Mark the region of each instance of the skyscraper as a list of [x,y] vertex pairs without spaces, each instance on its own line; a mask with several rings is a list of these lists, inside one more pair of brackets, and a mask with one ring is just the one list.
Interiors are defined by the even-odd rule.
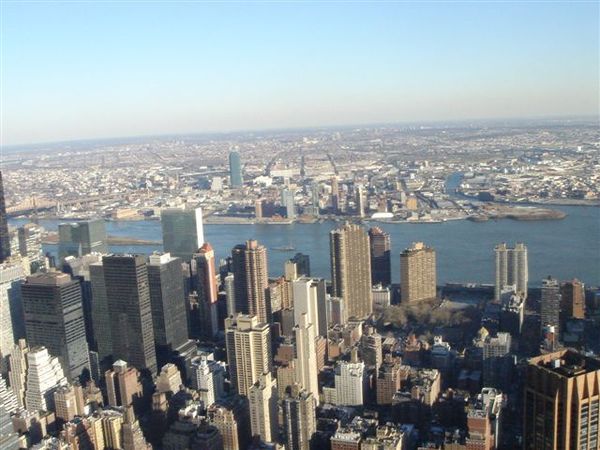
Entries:
[[42,229],[39,225],[32,223],[28,223],[18,228],[19,253],[23,257],[27,257],[30,264],[30,269],[32,273],[36,272],[40,269],[45,267],[45,258],[42,247]]
[[542,281],[542,284],[540,306],[541,324],[542,330],[548,326],[555,326],[556,334],[559,335],[560,323],[560,312],[561,298],[560,287],[558,281],[550,276]]
[[302,314],[307,314],[307,321],[315,326],[315,331],[319,325],[319,316],[317,292],[317,287],[311,278],[302,277],[291,282],[293,299],[294,323],[296,325],[300,323]]
[[224,388],[225,370],[224,363],[215,361],[213,355],[204,353],[192,358],[190,363],[191,369],[191,386],[198,391],[200,399],[203,403],[204,407],[207,408],[218,400],[223,396]]
[[58,356],[68,377],[72,379],[80,376],[85,371],[90,371],[89,352],[86,337],[82,303],[81,289],[79,281],[73,280],[68,274],[57,272],[40,273],[28,277],[22,288],[23,305],[26,331],[28,342],[31,347],[46,346],[52,355]]
[[312,393],[302,390],[297,385],[291,387],[291,393],[284,399],[283,404],[286,449],[291,450],[310,450],[312,437],[316,432],[316,423],[315,400]]
[[561,294],[561,314],[563,318],[562,322],[569,319],[585,319],[585,295],[584,284],[580,281],[576,279],[562,283],[560,290]]
[[229,152],[229,162],[230,182],[230,186],[234,188],[238,188],[243,186],[243,182],[241,162],[240,156],[238,152]]
[[2,173],[0,170],[0,263],[4,262],[11,254],[10,236],[9,234],[7,216],[6,210],[5,197],[3,185]]
[[269,302],[267,300],[268,278],[267,252],[266,248],[255,240],[248,240],[245,245],[241,244],[234,247],[232,251],[232,267],[234,274],[236,312],[252,315],[256,315],[259,321],[269,323],[271,314]]
[[53,393],[61,386],[67,385],[67,380],[64,375],[62,367],[57,357],[52,357],[44,346],[32,348],[27,354],[26,384],[25,387],[25,406],[27,410],[34,411],[49,411],[54,409],[54,400]]
[[332,296],[343,298],[347,317],[363,318],[369,316],[372,312],[371,271],[369,243],[368,235],[360,226],[348,223],[330,232],[330,256],[332,280]]
[[82,256],[94,252],[104,254],[108,252],[106,228],[103,218],[77,222],[59,224],[58,230],[59,236],[59,257],[61,260],[68,256]]
[[215,336],[218,331],[218,319],[217,310],[218,290],[214,251],[209,243],[204,243],[197,253],[193,254],[196,262],[198,303],[201,304],[199,310],[204,313],[201,322],[204,326],[203,333],[207,339]]
[[25,396],[27,373],[27,354],[30,350],[25,340],[21,338],[13,348],[9,357],[9,363],[10,367],[9,376],[10,385],[16,397],[19,408],[25,408]]
[[228,318],[225,322],[226,344],[228,362],[231,381],[240,395],[247,396],[250,388],[259,379],[261,375],[271,370],[271,343],[270,328],[267,323],[261,323],[256,316],[238,314],[235,318]]
[[358,216],[360,217],[364,217],[365,215],[365,199],[364,188],[361,184],[356,187],[356,211]]
[[140,370],[147,369],[153,374],[157,372],[157,366],[147,266],[144,257],[139,255],[111,255],[103,257],[104,277],[112,343],[113,358],[126,360],[132,365]]
[[234,276],[232,273],[228,273],[224,280],[224,286],[226,295],[227,309],[227,315],[232,316],[236,314],[236,301],[235,294],[236,294],[235,290],[236,288]]
[[160,366],[164,365],[169,359],[172,352],[178,349],[188,341],[187,326],[186,304],[181,259],[172,257],[169,253],[151,255],[147,266],[155,345],[157,349],[157,356],[160,356]]
[[436,255],[434,249],[426,246],[421,242],[415,242],[411,247],[404,250],[400,256],[401,282],[401,298],[402,302],[411,302],[435,298],[436,296]]
[[161,220],[163,243],[163,250],[175,257],[180,258],[184,261],[189,261],[194,253],[203,245],[204,241],[202,209],[199,207],[195,208],[169,208],[161,210]]
[[339,212],[340,208],[339,193],[339,185],[338,181],[337,176],[333,176],[331,180],[331,206],[334,213],[335,213]]
[[113,365],[111,370],[107,370],[105,374],[105,378],[108,400],[109,405],[114,407],[121,406],[126,407],[134,405],[142,396],[142,386],[139,380],[139,371],[134,367],[129,367],[126,361],[117,360]]
[[309,255],[301,253],[296,253],[290,261],[296,264],[296,271],[298,276],[303,276],[310,277],[310,259]]
[[91,313],[94,331],[94,339],[97,349],[99,361],[103,369],[107,369],[112,362],[112,355],[113,351],[112,346],[111,319],[109,313],[104,274],[104,267],[102,261],[89,265],[92,300]]
[[278,399],[277,394],[277,381],[272,377],[270,372],[266,372],[260,376],[259,380],[250,387],[248,396],[252,437],[258,436],[263,443],[276,442],[278,437],[277,429],[278,429],[277,403]]
[[527,247],[522,243],[517,243],[514,248],[508,248],[505,242],[495,247],[496,260],[495,265],[495,300],[500,302],[502,290],[508,286],[514,286],[515,290],[525,298],[527,297],[528,275],[528,266]]
[[21,264],[15,264],[5,263],[0,265],[0,373],[5,373],[6,369],[6,359],[11,353],[15,339],[21,338],[25,336],[25,332],[22,314],[22,300],[21,283],[25,278],[24,270]]
[[368,232],[370,241],[371,273],[372,271],[372,285],[380,284],[384,286],[389,286],[391,283],[391,254],[390,235],[378,227],[371,227]]
[[294,201],[294,192],[288,188],[284,188],[281,192],[281,203],[285,210],[285,216],[289,219],[295,219],[296,215],[296,209]]
[[510,380],[512,365],[510,353],[511,349],[511,334],[504,332],[500,332],[495,336],[487,336],[483,344],[483,380],[484,386],[504,389],[508,387]]
[[523,450],[552,449],[597,449],[600,445],[600,434],[597,429],[600,418],[600,359],[584,355],[571,350],[563,350],[530,359],[526,371],[525,384]]
[[356,353],[356,348],[354,348],[351,361],[338,361],[335,370],[335,381],[336,405],[345,406],[359,406],[365,404],[368,380],[367,373],[364,362],[358,360]]
[[319,216],[320,210],[320,187],[318,183],[319,182],[313,182],[311,185],[311,200],[313,211],[313,215],[317,217]]
[[318,372],[317,366],[315,341],[316,337],[316,326],[312,323],[310,323],[308,314],[303,313],[294,329],[295,333],[296,355],[295,368],[296,366],[296,380],[300,386],[313,395],[317,404],[319,397]]

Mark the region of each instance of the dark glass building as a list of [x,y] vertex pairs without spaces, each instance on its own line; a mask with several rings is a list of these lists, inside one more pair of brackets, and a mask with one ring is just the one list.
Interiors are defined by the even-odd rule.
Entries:
[[148,275],[155,345],[160,366],[168,362],[170,353],[187,343],[188,338],[187,331],[186,301],[184,293],[184,283],[181,260],[167,253],[163,254],[154,254],[149,257],[148,270]]
[[147,264],[144,256],[138,255],[109,255],[103,257],[103,266],[108,314],[110,323],[112,346],[112,356],[114,360],[121,359],[140,370],[147,370],[153,374],[157,372],[157,365]]
[[51,354],[59,357],[66,375],[72,379],[89,372],[90,366],[83,311],[81,287],[78,280],[73,280],[68,274],[57,272],[47,273],[38,273],[28,277],[22,287],[22,294],[26,332],[28,344],[32,347],[39,346],[45,346]]
[[104,254],[108,253],[106,227],[103,219],[94,219],[86,221],[59,224],[58,230],[59,236],[59,259],[63,259],[67,256],[80,256],[95,252]]
[[390,235],[377,226],[369,229],[371,268],[372,285],[380,284],[384,286],[389,286],[391,283],[391,254]]

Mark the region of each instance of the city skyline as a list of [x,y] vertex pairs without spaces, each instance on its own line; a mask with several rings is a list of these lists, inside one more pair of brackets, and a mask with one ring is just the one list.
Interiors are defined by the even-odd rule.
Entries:
[[[3,2],[2,145],[135,136],[425,121],[447,121],[523,117],[598,116],[598,5],[594,2],[505,4],[440,3],[312,4],[203,4],[146,2],[72,4],[68,2],[30,3]],[[42,63],[45,76],[38,76]]]
[[[424,450],[600,449],[600,130],[598,120],[599,3],[546,1],[360,0],[106,0],[0,0],[0,449],[5,450],[208,450]],[[61,142],[7,146],[47,139]]]

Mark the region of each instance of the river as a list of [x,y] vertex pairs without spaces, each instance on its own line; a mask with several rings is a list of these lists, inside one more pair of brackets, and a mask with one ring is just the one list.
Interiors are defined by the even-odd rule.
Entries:
[[[600,285],[600,207],[560,206],[555,208],[564,211],[568,216],[562,220],[536,221],[492,220],[480,223],[463,220],[458,220],[432,224],[386,223],[378,225],[391,235],[392,249],[392,282],[399,282],[399,253],[413,241],[422,241],[436,249],[437,261],[438,283],[453,282],[469,282],[490,283],[494,282],[494,244],[505,241],[511,244],[517,241],[523,241],[528,247],[530,286],[540,285],[542,278],[551,275],[562,280],[577,277],[589,285]],[[332,222],[283,225],[250,224],[246,225],[226,225],[204,224],[205,238],[215,249],[217,258],[225,258],[234,245],[252,237],[267,246],[270,276],[282,274],[284,261],[293,256],[294,252],[276,251],[276,247],[292,246],[299,252],[309,254],[313,276],[330,278],[329,257],[329,231],[337,225]],[[107,223],[107,231],[111,235],[161,241],[160,221],[113,221]],[[155,250],[160,250],[160,246],[111,246],[112,252],[149,253]],[[56,230],[59,222],[55,220],[40,220],[40,224],[49,230]],[[25,219],[14,219],[9,222],[14,226],[26,223]],[[45,251],[56,252],[56,245],[47,245]]]

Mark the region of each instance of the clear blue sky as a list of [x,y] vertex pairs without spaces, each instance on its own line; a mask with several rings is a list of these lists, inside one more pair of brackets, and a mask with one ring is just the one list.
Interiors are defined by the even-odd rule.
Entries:
[[393,3],[287,2],[239,3],[49,2],[2,1],[2,141],[4,145],[74,139],[175,133],[387,122],[451,120],[503,117],[597,115],[599,98],[599,7],[597,2]]

